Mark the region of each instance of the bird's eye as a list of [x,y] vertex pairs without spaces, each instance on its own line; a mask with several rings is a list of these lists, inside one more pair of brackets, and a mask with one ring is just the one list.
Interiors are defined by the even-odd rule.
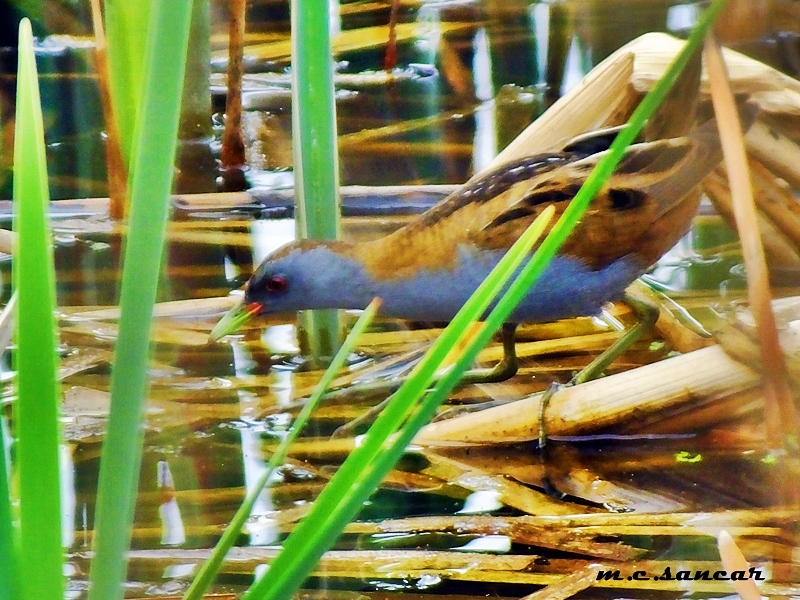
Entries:
[[273,275],[266,280],[266,289],[270,292],[276,293],[281,292],[285,290],[287,286],[287,281],[283,276],[279,275]]

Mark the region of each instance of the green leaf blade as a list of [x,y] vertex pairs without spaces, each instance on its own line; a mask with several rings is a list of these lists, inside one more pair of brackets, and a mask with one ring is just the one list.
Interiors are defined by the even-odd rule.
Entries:
[[[333,78],[333,61],[330,36],[330,5],[314,0],[293,0],[291,9],[292,49],[292,114],[295,193],[297,200],[296,223],[298,238],[335,239],[340,238],[339,177],[335,97]],[[301,311],[299,318],[299,340],[302,353],[310,353],[313,360],[320,361],[335,354],[340,344],[338,310]]]
[[95,523],[94,557],[90,574],[92,600],[110,600],[122,597],[139,474],[143,439],[143,420],[148,387],[147,368],[150,331],[162,256],[174,166],[192,3],[160,0],[152,3],[147,31],[141,99],[138,106],[131,163],[131,204],[128,234],[125,244],[120,300],[121,314],[111,382],[112,404],[106,437],[102,452]]
[[[408,380],[370,430],[362,443],[343,464],[317,499],[311,513],[302,520],[284,543],[283,550],[270,565],[266,575],[249,590],[245,600],[277,600],[290,597],[301,585],[325,550],[332,546],[342,529],[357,512],[361,504],[380,483],[421,427],[430,419],[437,407],[457,384],[460,377],[479,350],[510,315],[566,239],[597,192],[609,177],[631,143],[674,83],[680,71],[699,46],[716,16],[728,0],[715,0],[703,15],[684,48],[662,78],[634,112],[628,126],[619,134],[606,155],[592,172],[570,205],[520,274],[511,285],[487,319],[485,325],[452,368],[414,411],[415,404],[430,383],[433,376],[424,358],[414,373],[419,381]],[[436,342],[451,341],[448,331],[462,318],[460,313]],[[477,296],[486,292],[482,286],[467,303],[479,302]],[[408,419],[399,433],[395,432],[407,415]],[[435,343],[428,354],[440,350]]]
[[55,282],[50,230],[47,218],[49,201],[42,115],[30,22],[25,18],[20,25],[20,34],[14,162],[14,190],[15,228],[19,236],[13,267],[18,304],[17,315],[17,351],[16,360],[18,397],[15,406],[15,426],[18,433],[17,461],[20,487],[20,572],[24,599],[62,598],[64,590],[59,473],[59,447],[58,400],[55,307]]
[[227,552],[231,549],[251,512],[259,495],[277,468],[283,464],[291,445],[305,426],[323,395],[346,362],[348,355],[352,352],[359,337],[374,318],[380,306],[380,300],[376,297],[362,313],[345,340],[331,363],[316,386],[311,396],[293,423],[288,435],[284,437],[270,459],[264,472],[245,498],[215,547],[211,557],[205,562],[184,596],[184,600],[200,600],[213,581],[222,565]]

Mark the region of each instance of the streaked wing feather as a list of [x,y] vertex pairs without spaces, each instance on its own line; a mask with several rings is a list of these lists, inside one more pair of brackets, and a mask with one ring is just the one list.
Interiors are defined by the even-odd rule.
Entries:
[[[422,269],[449,268],[457,258],[456,248],[462,243],[488,250],[504,250],[510,247],[543,209],[554,203],[559,218],[604,153],[585,155],[570,153],[534,156],[508,165],[467,185],[402,229],[363,248],[361,259],[374,275],[386,278],[410,276]],[[700,197],[691,192],[719,159],[718,149],[709,142],[717,139],[707,131],[716,124],[712,122],[700,128],[699,135],[639,144],[630,147],[619,168],[602,189],[560,252],[578,258],[595,270],[621,257],[635,253],[642,261],[653,262],[672,246],[688,228]]]
[[[698,146],[694,141],[684,139],[668,140],[632,146],[618,171],[613,175],[595,198],[574,232],[562,248],[562,253],[576,257],[595,269],[621,257],[646,248],[645,255],[657,254],[656,258],[670,247],[652,240],[652,228],[657,221],[681,202],[686,193],[663,194],[665,181],[681,182],[680,188],[693,181],[689,189],[697,184],[705,173],[694,173],[692,157]],[[476,245],[484,248],[505,249],[509,240],[513,242],[548,204],[554,204],[560,217],[602,155],[598,154],[564,166],[549,175],[539,178],[533,186],[515,202],[497,214],[480,230],[474,233],[470,239]],[[689,224],[681,211],[682,218],[670,224],[683,233]],[[657,182],[662,192],[657,197],[647,192]]]

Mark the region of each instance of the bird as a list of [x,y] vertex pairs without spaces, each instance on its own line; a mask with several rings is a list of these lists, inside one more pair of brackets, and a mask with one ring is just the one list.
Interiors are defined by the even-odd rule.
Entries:
[[[559,150],[516,159],[476,177],[400,229],[380,239],[359,242],[301,239],[288,243],[266,257],[245,285],[244,298],[211,329],[210,342],[219,340],[254,315],[313,309],[364,309],[375,296],[382,299],[382,315],[417,321],[450,321],[509,248],[547,207],[553,206],[559,218],[624,126],[589,132],[564,144]],[[626,288],[646,271],[688,231],[701,199],[699,184],[723,158],[714,117],[688,131],[695,115],[700,62],[694,71],[695,88],[678,85],[673,90],[674,101],[648,122],[646,135],[666,137],[632,144],[564,243],[501,328],[503,357],[494,367],[465,372],[461,383],[489,383],[505,381],[518,371],[514,332],[521,322],[544,322],[598,314],[606,303],[625,298],[640,320],[600,355],[573,376],[567,385],[576,385],[600,376],[607,366],[655,324],[659,308],[626,293]],[[393,379],[329,392],[325,396],[388,396],[401,385]],[[548,438],[543,415],[558,384],[553,384],[540,396],[538,445],[544,465]],[[388,402],[389,398],[335,432],[334,437],[349,436],[374,419]],[[759,107],[743,97],[738,107],[745,132],[754,121]]]
[[[552,204],[561,215],[613,140],[615,131],[601,131],[570,142],[557,151],[517,159],[474,179],[401,228],[379,239],[354,243],[338,240],[297,239],[265,257],[245,286],[244,299],[211,332],[212,341],[230,333],[232,314],[252,315],[314,309],[363,309],[375,296],[382,298],[382,315],[420,321],[449,321],[518,237],[546,207]],[[598,314],[605,303],[622,298],[626,287],[645,272],[687,232],[701,197],[696,186],[722,160],[715,119],[711,119],[683,136],[632,144],[612,176],[599,192],[578,225],[509,318],[504,337],[506,353],[513,352],[513,332],[517,323],[549,321]],[[516,373],[516,357],[506,357],[494,380]]]

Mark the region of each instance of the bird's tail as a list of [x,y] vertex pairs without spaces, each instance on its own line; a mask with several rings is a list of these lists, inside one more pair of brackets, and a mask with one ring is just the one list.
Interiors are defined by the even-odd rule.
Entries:
[[[644,178],[638,183],[643,191],[657,200],[666,211],[681,198],[692,191],[722,160],[722,154],[716,118],[712,117],[683,137],[640,144],[624,158],[617,169],[617,173],[628,171]],[[755,120],[758,110],[757,104],[744,102],[739,104],[739,113],[743,131],[747,132]],[[648,174],[654,175],[648,182],[647,178]]]

